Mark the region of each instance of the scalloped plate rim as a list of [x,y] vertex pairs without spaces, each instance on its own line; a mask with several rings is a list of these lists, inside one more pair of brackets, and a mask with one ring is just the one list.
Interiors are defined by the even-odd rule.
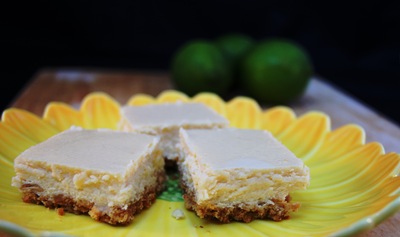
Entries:
[[[374,228],[387,219],[395,215],[400,209],[400,196],[399,196],[376,212],[361,219],[355,222],[346,228],[339,229],[331,234],[331,236],[351,236],[355,234],[360,234]],[[78,111],[82,108],[82,104],[89,98],[101,97],[105,96],[115,102],[120,106],[121,104],[116,101],[113,97],[106,93],[100,91],[100,92],[95,91],[87,94],[81,102],[78,109],[73,105],[58,101],[52,101],[47,104],[43,113],[42,116],[34,115],[43,120],[45,117],[48,106],[58,107],[60,105],[67,106]],[[16,233],[22,236],[34,236],[32,232],[27,228],[25,228],[15,223],[0,219],[0,230],[4,230],[11,234]],[[261,108],[262,112],[275,108],[281,107],[292,112],[295,116],[296,119],[300,118],[293,110],[293,109],[287,106],[279,105],[265,109]],[[3,122],[5,112],[14,109],[30,113],[30,111],[16,107],[12,107],[2,111],[1,122]],[[365,130],[361,125],[354,123],[346,124],[343,126],[350,125],[356,125],[364,134],[364,139],[363,144],[365,144]],[[324,112],[316,110],[310,110],[308,113],[316,112],[330,119],[330,116]],[[156,99],[163,93],[161,93],[157,96],[153,96],[146,94],[139,94],[149,96]],[[245,96],[239,96],[232,99],[231,101],[236,98],[253,99]],[[132,96],[127,100],[126,105],[134,97]],[[400,186],[396,193],[391,195],[399,195],[398,193],[400,189]],[[177,92],[173,90],[162,91],[165,92]],[[56,233],[62,236],[70,236],[60,233]],[[228,103],[229,101],[222,100],[223,102]],[[191,96],[190,100],[196,96]],[[395,174],[390,174],[393,176],[398,176]],[[384,148],[384,154],[387,154]],[[330,127],[330,131],[333,131]],[[43,231],[44,234],[47,231]],[[54,231],[49,233],[55,233]],[[377,142],[381,145],[381,143]]]

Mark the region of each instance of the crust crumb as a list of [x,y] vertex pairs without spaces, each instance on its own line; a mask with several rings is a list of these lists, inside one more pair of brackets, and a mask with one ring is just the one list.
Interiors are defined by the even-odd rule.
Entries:
[[63,216],[65,213],[64,208],[56,208],[56,211],[58,215]]
[[172,217],[173,217],[178,220],[184,219],[185,217],[185,216],[184,212],[180,209],[175,209],[172,213]]

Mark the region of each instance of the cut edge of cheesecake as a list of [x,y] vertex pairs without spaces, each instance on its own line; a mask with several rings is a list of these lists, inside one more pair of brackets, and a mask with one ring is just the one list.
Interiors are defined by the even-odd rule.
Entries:
[[[183,190],[186,208],[193,211],[201,218],[213,219],[225,223],[233,221],[250,222],[256,219],[271,219],[275,221],[280,221],[289,218],[291,213],[299,209],[300,203],[292,202],[290,196],[291,192],[304,189],[309,185],[309,168],[298,158],[268,132],[260,130],[226,128],[213,130],[208,133],[198,130],[188,130],[180,129],[181,146],[183,159],[178,164],[181,176],[181,186]],[[271,156],[268,152],[275,152]]]
[[[164,161],[158,148],[159,138],[154,136],[103,129],[95,130],[89,130],[73,127],[54,136],[43,142],[29,148],[18,156],[14,162],[16,174],[12,180],[12,186],[17,187],[22,193],[24,202],[43,205],[49,208],[61,209],[76,214],[87,214],[95,220],[113,225],[125,225],[130,223],[139,212],[151,206],[157,195],[164,189],[166,177],[164,166]],[[113,159],[112,163],[101,161]]]

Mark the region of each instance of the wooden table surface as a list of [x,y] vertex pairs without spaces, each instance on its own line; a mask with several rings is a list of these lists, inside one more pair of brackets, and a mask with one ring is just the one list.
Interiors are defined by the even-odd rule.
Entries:
[[[121,104],[125,104],[131,96],[137,93],[144,93],[156,96],[164,90],[173,88],[167,72],[120,71],[109,71],[93,69],[43,69],[36,74],[28,84],[15,99],[10,106],[27,110],[41,116],[48,102],[57,101],[68,103],[78,107],[83,98],[90,92],[102,91],[113,97]],[[366,142],[377,141],[383,145],[386,152],[395,152],[400,153],[400,127],[384,117],[328,83],[320,79],[313,79],[302,99],[290,106],[299,116],[311,110],[325,112],[331,119],[332,129],[351,123],[361,125],[366,130]],[[400,236],[400,212],[360,236],[380,236]]]

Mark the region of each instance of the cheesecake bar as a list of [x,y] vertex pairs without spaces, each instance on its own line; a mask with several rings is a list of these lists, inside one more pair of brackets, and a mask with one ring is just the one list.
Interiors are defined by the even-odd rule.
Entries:
[[181,176],[181,184],[184,194],[185,205],[187,209],[192,210],[201,218],[214,219],[224,223],[234,221],[249,222],[255,219],[270,219],[277,221],[289,218],[291,212],[295,211],[300,207],[300,203],[292,203],[290,199],[290,193],[296,190],[306,189],[309,184],[309,168],[288,149],[267,131],[246,129],[225,128],[212,130],[180,130],[180,144],[182,148],[183,158],[178,163]]
[[120,129],[124,131],[135,131],[141,133],[160,136],[160,148],[163,152],[163,156],[166,158],[166,162],[172,164],[176,162],[179,157],[179,152],[177,145],[179,142],[179,128],[192,129],[210,129],[228,127],[229,123],[227,119],[217,113],[213,110],[202,103],[189,102],[187,103],[177,102],[175,103],[153,104],[142,106],[126,106],[122,107],[121,112],[122,118],[119,125]]
[[43,142],[29,148],[23,152],[15,159],[14,164],[16,174],[13,178],[12,185],[20,189],[23,195],[23,202],[41,204],[49,208],[55,208],[78,214],[87,214],[96,220],[114,225],[122,225],[130,223],[133,219],[135,214],[139,213],[142,209],[150,207],[155,200],[157,194],[163,190],[165,181],[164,160],[158,147],[159,137],[142,134],[108,130],[86,130],[75,127],[60,133]]

